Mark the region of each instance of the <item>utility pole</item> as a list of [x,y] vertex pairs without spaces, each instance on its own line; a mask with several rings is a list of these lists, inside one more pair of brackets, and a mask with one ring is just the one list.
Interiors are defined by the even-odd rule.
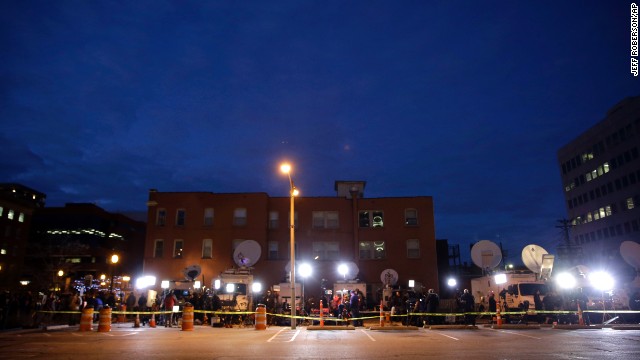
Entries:
[[559,228],[563,230],[563,235],[565,243],[565,244],[569,249],[571,246],[569,232],[570,227],[574,226],[570,224],[570,220],[566,219],[560,219],[556,221],[562,225],[557,225],[556,228]]

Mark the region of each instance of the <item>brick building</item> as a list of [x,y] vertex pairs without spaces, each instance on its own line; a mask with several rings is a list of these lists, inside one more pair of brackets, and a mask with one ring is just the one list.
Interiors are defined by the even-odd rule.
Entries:
[[[384,198],[364,198],[365,182],[336,181],[335,186],[337,197],[301,197],[295,199],[295,212],[296,266],[306,261],[312,265],[313,273],[305,282],[307,294],[316,296],[320,295],[323,282],[329,289],[332,284],[345,278],[366,283],[368,295],[376,299],[381,288],[383,270],[394,269],[398,275],[397,285],[406,288],[409,280],[414,280],[418,285],[438,289],[435,230],[432,198],[427,196]],[[161,192],[153,189],[149,191],[147,233],[144,260],[144,274],[156,276],[160,280],[184,280],[183,270],[192,265],[198,265],[203,269],[200,279],[207,288],[220,273],[237,265],[233,258],[234,249],[245,240],[253,240],[261,246],[260,256],[253,267],[254,278],[268,287],[288,280],[286,271],[290,255],[289,219],[290,197],[271,197],[264,193]],[[347,263],[351,273],[343,276],[336,271],[340,263]]]

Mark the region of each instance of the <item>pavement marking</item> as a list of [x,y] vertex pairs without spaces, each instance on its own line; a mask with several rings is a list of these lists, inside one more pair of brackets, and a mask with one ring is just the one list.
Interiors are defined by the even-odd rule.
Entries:
[[267,342],[270,342],[278,336],[280,335],[280,333],[286,330],[287,330],[287,328],[283,328],[281,329],[269,339],[268,338]]
[[444,334],[438,332],[434,332],[437,334],[454,340],[458,341],[461,339],[455,338],[455,337]]
[[542,340],[542,338],[538,337],[536,337],[519,333],[505,330],[497,330],[500,332],[517,335],[534,339]]
[[376,342],[376,340],[371,336],[370,335],[370,334],[366,332],[362,329],[359,330],[366,335],[371,341]]
[[297,337],[300,332],[299,328],[298,331],[297,329],[294,335],[288,342],[290,342],[294,341],[296,337]]

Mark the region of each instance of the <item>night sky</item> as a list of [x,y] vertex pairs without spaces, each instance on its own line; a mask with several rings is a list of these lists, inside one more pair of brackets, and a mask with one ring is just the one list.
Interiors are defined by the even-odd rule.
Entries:
[[365,180],[365,197],[433,196],[437,238],[446,238],[467,253],[469,243],[484,239],[502,243],[513,261],[519,260],[522,246],[534,242],[553,252],[562,239],[556,220],[567,217],[556,150],[605,117],[606,111],[626,97],[640,95],[640,80],[630,75],[630,1],[159,1],[55,1],[3,0],[0,6],[0,182],[18,182],[47,194],[47,206],[61,206],[68,202],[92,202],[109,211],[145,211],[149,188],[167,191],[265,192],[272,196],[288,196],[289,181],[278,172],[278,164],[285,159],[294,163],[293,179],[304,196],[335,196],[334,180]]

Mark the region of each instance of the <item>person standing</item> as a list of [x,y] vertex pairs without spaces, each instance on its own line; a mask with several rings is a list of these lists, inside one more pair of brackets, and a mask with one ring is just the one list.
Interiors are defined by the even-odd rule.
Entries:
[[172,327],[172,325],[174,321],[174,317],[173,308],[177,303],[177,299],[175,295],[173,290],[171,290],[165,297],[164,302],[165,312],[169,312],[170,313],[165,313],[165,327]]
[[[439,294],[435,293],[434,289],[429,289],[425,300],[426,302],[426,312],[429,314],[433,314],[438,312],[439,302]],[[427,319],[428,324],[439,324],[439,319],[432,315],[428,315],[426,321]]]
[[354,320],[353,321],[353,326],[362,326],[362,320],[359,320],[359,305],[360,307],[359,301],[359,297],[356,291],[351,291],[351,295],[349,305],[350,303],[351,316]]
[[464,289],[463,293],[460,299],[461,304],[465,315],[465,325],[475,325],[475,316],[469,313],[474,311],[475,307],[475,300],[474,296],[470,293],[468,289]]

